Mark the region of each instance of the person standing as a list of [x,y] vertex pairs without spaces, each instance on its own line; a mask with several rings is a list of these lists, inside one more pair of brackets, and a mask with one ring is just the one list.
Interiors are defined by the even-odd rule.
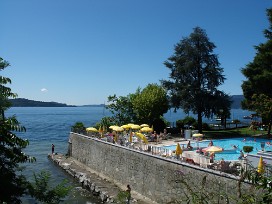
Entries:
[[130,204],[131,196],[131,189],[130,185],[127,185],[127,191],[126,189],[127,195],[127,204]]
[[55,146],[56,145],[52,144],[52,156],[54,154],[54,150]]

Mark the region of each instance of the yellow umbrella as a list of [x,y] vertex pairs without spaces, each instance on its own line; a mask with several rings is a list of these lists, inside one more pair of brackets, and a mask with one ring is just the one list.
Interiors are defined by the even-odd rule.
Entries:
[[144,127],[149,127],[149,125],[147,124],[142,124],[139,126]]
[[124,131],[124,128],[118,126],[114,126],[116,127],[113,127],[113,130],[117,132],[121,132]]
[[181,155],[182,154],[182,150],[179,143],[177,143],[176,150],[176,155]]
[[86,128],[86,131],[89,132],[97,132],[99,131],[95,128],[93,127],[90,127]]
[[127,124],[127,125],[130,129],[131,127],[131,126],[135,125],[131,123]]
[[147,138],[141,133],[136,133],[137,136],[144,141],[145,144],[149,143],[148,142]]
[[223,150],[223,148],[215,146],[210,146],[208,147],[203,149],[202,151],[205,152],[222,152]]
[[140,129],[142,127],[139,125],[133,125],[132,124],[131,129]]
[[264,173],[265,169],[264,168],[263,159],[261,155],[260,157],[258,167],[257,172],[261,174]]
[[121,127],[124,129],[129,129],[131,127],[128,125],[122,125]]
[[196,137],[202,137],[204,135],[200,133],[196,133],[191,136]]
[[152,128],[148,127],[145,127],[141,128],[141,131],[144,132],[152,132],[154,130]]
[[119,127],[115,125],[111,125],[109,128],[109,129],[113,129],[115,127]]

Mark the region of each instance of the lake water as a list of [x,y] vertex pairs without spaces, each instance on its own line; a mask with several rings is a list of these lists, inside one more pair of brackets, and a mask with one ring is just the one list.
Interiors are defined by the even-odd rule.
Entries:
[[[99,122],[102,117],[110,115],[109,111],[104,109],[103,107],[13,107],[6,112],[6,116],[15,115],[21,124],[26,127],[26,133],[16,133],[17,135],[30,141],[30,145],[23,151],[32,156],[36,157],[37,162],[30,164],[26,164],[26,169],[25,174],[30,178],[32,178],[34,172],[38,173],[42,170],[49,171],[52,175],[52,180],[55,185],[64,179],[68,179],[70,184],[74,187],[70,195],[66,198],[64,203],[99,203],[101,202],[87,192],[80,189],[80,185],[76,182],[63,171],[57,167],[48,160],[47,156],[51,151],[51,144],[55,143],[55,151],[66,155],[68,144],[68,138],[71,127],[77,122],[83,122],[86,127],[92,126]],[[176,113],[172,110],[167,113],[163,116],[175,127],[175,120],[182,119],[186,116],[180,109]],[[251,112],[239,109],[233,109],[231,111],[233,119],[243,120],[243,116],[251,114]],[[23,203],[34,203],[34,201],[30,198],[24,198]],[[211,122],[211,120],[203,118],[203,122]],[[195,116],[191,114],[190,116]]]

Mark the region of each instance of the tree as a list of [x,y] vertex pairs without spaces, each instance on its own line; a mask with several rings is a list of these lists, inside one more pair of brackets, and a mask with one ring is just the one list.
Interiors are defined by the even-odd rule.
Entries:
[[216,108],[218,105],[217,101],[222,101],[229,100],[229,96],[221,91],[217,90],[218,86],[222,85],[225,79],[223,75],[223,68],[221,68],[218,60],[217,55],[213,54],[213,50],[217,47],[211,42],[210,42],[204,30],[198,27],[196,27],[189,37],[183,39],[174,47],[175,53],[164,62],[165,66],[170,69],[170,80],[163,80],[161,81],[164,87],[166,87],[170,95],[171,105],[176,108],[182,108],[186,114],[191,111],[198,116],[198,128],[199,132],[202,132],[202,116],[209,118],[214,114],[217,114],[220,109],[225,109],[223,110],[231,109],[227,106],[231,103],[224,103],[225,107]]
[[77,133],[81,134],[85,134],[86,132],[86,128],[82,122],[77,122],[71,127],[71,131]]
[[110,104],[105,107],[110,110],[110,112],[114,115],[113,118],[113,119],[117,126],[118,125],[129,123],[132,121],[133,121],[134,116],[132,107],[131,98],[133,98],[133,94],[131,94],[127,96],[121,96],[118,98],[115,94],[113,95],[108,97],[108,101]]
[[[16,136],[15,132],[23,132],[26,130],[17,120],[15,116],[5,117],[5,112],[11,105],[7,98],[15,98],[17,95],[11,91],[10,87],[6,87],[6,85],[11,83],[11,79],[1,76],[0,77],[0,110],[1,114],[0,119],[0,183],[0,203],[21,203],[20,198],[24,193],[27,193],[27,188],[28,183],[25,177],[20,172],[19,164],[24,162],[31,161],[31,162],[36,160],[22,152],[23,149],[29,145],[28,141]],[[9,63],[0,58],[0,71],[4,70],[5,68],[9,66]]]
[[[262,102],[262,106],[269,106],[269,102],[271,105],[272,95],[272,91],[271,87],[272,81],[272,51],[271,53],[272,47],[272,8],[266,10],[270,25],[269,28],[264,30],[264,35],[267,39],[267,43],[262,43],[258,46],[255,46],[256,51],[256,55],[253,60],[253,62],[248,63],[245,67],[241,69],[242,74],[247,78],[242,84],[242,88],[245,99],[242,102],[242,108],[258,112],[263,118],[263,120],[267,120],[269,125],[268,132],[269,135],[271,131],[272,116],[272,112],[271,107],[269,112],[269,109],[265,108],[263,109],[259,106],[260,102],[259,98],[265,98],[266,102]],[[267,104],[263,104],[267,102]]]
[[148,123],[150,126],[155,120],[159,120],[161,116],[168,111],[169,106],[168,105],[168,101],[166,91],[160,86],[156,84],[148,84],[143,90],[136,94],[132,101],[133,113],[134,111],[137,121],[134,122],[141,123]]
[[[14,204],[21,203],[20,197],[24,195],[29,195],[31,190],[31,185],[24,175],[22,173],[22,169],[20,166],[21,163],[28,162],[32,162],[36,161],[36,159],[27,155],[22,150],[29,145],[29,141],[21,138],[16,135],[15,132],[25,132],[26,128],[19,123],[15,116],[5,117],[5,112],[11,105],[9,98],[16,98],[17,94],[13,93],[10,88],[5,85],[12,83],[10,79],[2,76],[0,76],[0,120],[0,203],[12,203]],[[67,187],[64,187],[64,183],[61,183],[55,188],[49,191],[47,195],[55,201],[65,196],[64,192]],[[5,61],[0,57],[0,71],[4,70],[5,68],[9,66],[9,62]],[[47,192],[47,188],[41,189],[45,192]]]
[[52,203],[56,204],[61,202],[61,199],[68,195],[69,191],[71,190],[71,186],[67,186],[68,181],[64,180],[59,184],[54,187],[50,187],[49,182],[51,175],[50,173],[45,171],[41,171],[38,175],[34,173],[34,182],[29,185],[29,192],[31,196],[35,198],[39,201],[43,203]]

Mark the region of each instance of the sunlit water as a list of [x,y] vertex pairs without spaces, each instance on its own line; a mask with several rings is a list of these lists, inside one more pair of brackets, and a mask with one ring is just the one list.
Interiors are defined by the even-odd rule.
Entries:
[[[71,127],[77,122],[83,122],[86,127],[92,126],[99,122],[102,117],[110,115],[109,111],[101,107],[54,107],[50,108],[42,107],[13,107],[6,112],[6,116],[15,115],[21,124],[26,127],[26,133],[15,133],[20,137],[28,139],[31,144],[23,151],[32,156],[36,157],[37,161],[32,164],[26,164],[26,169],[24,173],[31,179],[34,172],[39,173],[42,169],[51,172],[53,184],[57,184],[64,179],[68,179],[71,185],[74,187],[70,195],[66,198],[64,203],[99,203],[101,202],[87,192],[80,189],[80,185],[76,182],[63,171],[50,162],[47,157],[51,150],[51,144],[55,143],[55,152],[65,154],[67,153],[68,142],[68,138]],[[163,116],[173,125],[175,125],[175,120],[182,119],[187,115],[180,110],[176,113],[172,110]],[[243,115],[248,115],[251,113],[243,110],[235,109],[231,111],[233,119],[242,119]],[[24,198],[23,203],[34,203],[34,200],[30,198]],[[210,122],[210,120],[204,118],[204,122]],[[195,116],[191,114],[190,116]]]

